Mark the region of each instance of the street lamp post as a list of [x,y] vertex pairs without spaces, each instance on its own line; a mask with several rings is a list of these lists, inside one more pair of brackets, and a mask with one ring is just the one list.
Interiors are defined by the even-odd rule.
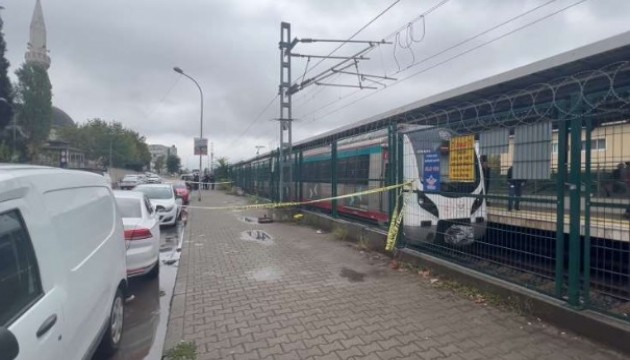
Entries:
[[[201,111],[200,120],[200,142],[203,138],[203,93],[202,89],[197,81],[193,78],[187,74],[179,67],[174,67],[173,70],[178,73],[188,78],[193,81],[199,90],[201,99],[200,106]],[[199,148],[199,176],[201,179],[202,169],[202,152]],[[197,184],[198,188],[198,201],[201,201],[201,188],[200,184]]]

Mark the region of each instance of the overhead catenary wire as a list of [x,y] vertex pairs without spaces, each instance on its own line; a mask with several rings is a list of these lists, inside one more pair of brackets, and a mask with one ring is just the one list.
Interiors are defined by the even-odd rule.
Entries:
[[150,120],[157,112],[160,107],[163,103],[164,101],[167,97],[177,85],[181,77],[182,76],[177,76],[174,81],[161,98],[151,112],[147,113],[147,117],[146,118]]
[[[444,60],[430,66],[422,69],[391,84],[386,88],[382,88],[367,94],[351,102],[333,110],[312,121],[318,121],[359,102],[380,92],[403,82],[411,78],[426,72],[467,54],[480,48],[488,45],[522,30],[585,2],[589,0],[580,0],[557,10],[533,21],[527,23],[499,36],[479,44],[462,52],[456,54]],[[489,32],[485,30],[457,44],[461,45],[471,41]],[[414,65],[419,65],[447,51],[443,50],[422,60]],[[355,93],[351,93],[337,100],[337,103],[354,94]],[[547,5],[558,0],[551,0],[542,5]],[[409,69],[409,67],[396,73],[396,74]],[[503,26],[509,22],[502,22]],[[529,13],[534,10],[528,10]],[[454,49],[451,46],[449,50]],[[331,104],[327,104],[329,107]],[[540,8],[541,6],[536,7]],[[521,16],[516,17],[520,18]]]
[[[331,56],[345,45],[351,40],[353,40],[355,37],[372,24],[386,13],[402,0],[396,0],[392,3],[359,29],[345,41],[341,43],[328,54],[327,57]],[[322,58],[309,69],[305,72],[304,76],[312,71],[324,61],[327,59]]]
[[234,146],[251,128],[255,123],[259,121],[262,117],[271,107],[275,101],[279,98],[279,94],[278,94],[272,99],[267,104],[258,114],[248,125],[244,130],[230,145],[230,147]]

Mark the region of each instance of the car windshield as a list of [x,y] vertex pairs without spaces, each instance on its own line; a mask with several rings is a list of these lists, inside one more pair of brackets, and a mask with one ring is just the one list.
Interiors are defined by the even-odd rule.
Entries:
[[173,191],[168,187],[163,187],[143,186],[138,186],[134,190],[143,192],[150,199],[169,199],[173,197]]
[[138,218],[142,217],[141,212],[141,203],[139,199],[129,198],[116,198],[117,204],[123,218]]

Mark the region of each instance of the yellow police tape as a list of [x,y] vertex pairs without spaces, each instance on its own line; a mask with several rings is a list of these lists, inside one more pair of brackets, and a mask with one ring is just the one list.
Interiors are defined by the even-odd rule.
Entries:
[[210,184],[208,185],[216,184],[214,185],[222,184],[226,184],[233,183],[233,181],[217,182],[199,182],[184,180],[178,180],[184,182],[188,184]]
[[226,206],[216,207],[198,206],[188,205],[187,208],[205,210],[240,210],[263,209],[275,209],[313,204],[321,202],[344,199],[359,196],[374,194],[393,190],[400,189],[396,197],[396,201],[393,213],[390,222],[387,238],[386,247],[386,251],[392,251],[395,247],[402,220],[405,203],[403,198],[402,205],[399,210],[400,200],[403,196],[403,188],[413,183],[411,181],[400,184],[394,185],[348,194],[338,196],[298,202],[271,203],[248,205]]
[[403,197],[402,205],[399,210],[399,203],[403,193],[402,188],[397,196],[393,214],[391,217],[388,231],[386,244],[385,251],[393,251],[395,247],[401,223],[403,217],[403,213],[406,203]]

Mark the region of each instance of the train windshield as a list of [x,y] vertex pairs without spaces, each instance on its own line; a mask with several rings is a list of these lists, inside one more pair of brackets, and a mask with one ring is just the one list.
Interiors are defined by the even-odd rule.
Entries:
[[[410,140],[414,153],[416,159],[419,172],[418,176],[424,184],[426,190],[428,190],[424,180],[427,178],[440,183],[435,185],[435,192],[439,192],[445,196],[456,196],[456,194],[469,194],[474,192],[478,188],[480,181],[479,161],[475,151],[473,163],[468,166],[473,166],[472,173],[472,180],[463,181],[459,180],[452,180],[450,177],[450,167],[452,163],[450,158],[451,152],[451,134],[447,130],[439,129],[432,129],[408,133],[407,135]],[[430,169],[433,174],[424,174],[425,169]],[[425,159],[432,162],[425,167]]]

